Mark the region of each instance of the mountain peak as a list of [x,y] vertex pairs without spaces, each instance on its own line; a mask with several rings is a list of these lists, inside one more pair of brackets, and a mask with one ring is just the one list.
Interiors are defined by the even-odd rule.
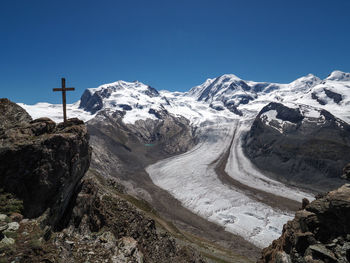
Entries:
[[115,91],[121,89],[139,89],[144,90],[148,88],[149,86],[143,83],[136,80],[132,82],[128,82],[123,80],[119,80],[111,83],[108,83],[101,85],[96,88],[92,88],[88,89],[91,93],[95,93],[95,92],[104,90],[105,89],[109,89],[113,91]]
[[295,80],[289,84],[289,86],[301,89],[309,88],[314,86],[320,83],[321,83],[321,79],[314,75],[310,73],[308,75],[301,77]]
[[130,105],[138,105],[139,108],[141,104],[147,104],[151,98],[160,96],[159,95],[158,91],[152,87],[142,83],[138,81],[130,82],[121,80],[108,84],[104,84],[96,88],[86,89],[81,98],[79,107],[93,114],[100,110],[104,108],[112,108],[119,107],[123,109],[129,109],[133,106]]
[[234,80],[240,80],[242,79],[233,74],[224,74],[219,77],[217,78],[220,79],[226,79],[228,78]]
[[333,71],[326,79],[328,80],[341,81],[350,81],[350,73],[343,72],[338,70]]

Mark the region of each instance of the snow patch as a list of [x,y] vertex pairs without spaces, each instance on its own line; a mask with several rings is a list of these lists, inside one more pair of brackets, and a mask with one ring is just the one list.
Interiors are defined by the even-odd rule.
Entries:
[[[55,104],[43,103],[42,102],[32,105],[28,105],[21,103],[16,103],[20,106],[25,109],[28,113],[34,119],[45,117],[47,117],[58,123],[63,121],[63,109],[62,104]],[[96,116],[96,114],[91,114],[79,108],[80,101],[73,104],[67,104],[67,118],[78,118],[86,122]]]

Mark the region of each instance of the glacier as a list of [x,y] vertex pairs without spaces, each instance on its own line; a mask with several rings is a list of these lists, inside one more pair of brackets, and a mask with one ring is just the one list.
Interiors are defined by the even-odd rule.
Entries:
[[[100,110],[112,113],[117,110],[124,112],[123,121],[131,125],[141,119],[158,119],[150,110],[164,110],[176,116],[188,118],[192,127],[196,129],[196,135],[199,141],[197,145],[188,152],[159,161],[145,168],[154,184],[164,189],[180,201],[182,205],[197,214],[224,227],[228,231],[241,236],[259,247],[264,247],[281,234],[282,226],[291,219],[294,212],[271,206],[254,198],[238,187],[225,184],[220,180],[216,170],[218,163],[228,151],[225,172],[234,180],[257,190],[299,202],[304,198],[313,199],[313,195],[293,187],[288,186],[266,176],[253,165],[243,153],[242,139],[260,110],[270,102],[279,102],[297,107],[301,105],[310,106],[308,113],[311,118],[317,116],[318,112],[315,108],[327,110],[343,121],[350,122],[350,74],[338,71],[334,71],[324,80],[310,74],[287,84],[249,81],[243,80],[232,74],[227,74],[214,79],[208,79],[202,84],[193,88],[187,92],[172,92],[164,90],[149,95],[153,90],[143,83],[120,81],[103,85],[86,91],[89,96],[96,94],[102,103]],[[62,121],[61,106],[44,103],[29,105],[19,103],[33,118],[48,117],[56,121]],[[98,117],[98,111],[93,113],[81,107],[81,101],[67,105],[68,117],[77,117],[85,121]],[[267,117],[279,121],[271,112]],[[128,110],[124,110],[123,105],[128,105]]]

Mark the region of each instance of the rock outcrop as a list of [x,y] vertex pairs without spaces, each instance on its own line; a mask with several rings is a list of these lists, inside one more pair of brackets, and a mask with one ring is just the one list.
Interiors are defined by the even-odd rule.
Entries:
[[261,258],[258,262],[278,262],[282,263],[293,262],[303,263],[312,262],[316,263],[329,262],[340,262],[345,263],[350,261],[350,184],[346,184],[338,189],[317,197],[314,201],[307,205],[304,209],[297,212],[293,220],[284,225],[283,232],[280,238],[274,241],[269,247],[264,249]]
[[339,177],[343,168],[350,160],[350,125],[337,118],[327,111],[303,105],[296,105],[288,106],[278,103],[270,103],[261,110],[254,121],[246,138],[245,149],[246,154],[256,166],[274,176],[281,181],[310,189],[317,192],[322,192],[331,190],[337,188],[346,182]]
[[47,118],[32,120],[22,108],[6,99],[1,99],[0,104],[2,123],[0,130],[0,186],[6,192],[12,193],[23,202],[24,209],[23,213],[25,217],[32,218],[38,217],[50,208],[48,219],[53,226],[57,225],[63,215],[66,208],[78,183],[90,166],[91,150],[89,144],[89,138],[86,127],[83,122],[77,119],[71,119],[64,123],[57,124]]

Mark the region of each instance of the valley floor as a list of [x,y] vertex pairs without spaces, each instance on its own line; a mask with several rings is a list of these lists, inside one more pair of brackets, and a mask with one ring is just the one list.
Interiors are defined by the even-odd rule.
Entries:
[[[253,167],[244,155],[240,145],[242,136],[246,126],[239,121],[226,118],[222,118],[215,123],[203,123],[198,131],[200,142],[192,149],[186,153],[162,160],[147,167],[146,170],[155,184],[164,189],[180,201],[182,205],[197,214],[224,227],[228,231],[240,236],[259,247],[264,247],[280,236],[283,225],[291,219],[302,198],[312,199],[312,196],[296,189],[292,189],[278,182],[266,177]],[[217,168],[228,150],[230,155],[227,157],[225,171],[237,184],[224,182]],[[275,202],[268,202],[268,199],[272,196]],[[285,205],[278,205],[282,201]]]

